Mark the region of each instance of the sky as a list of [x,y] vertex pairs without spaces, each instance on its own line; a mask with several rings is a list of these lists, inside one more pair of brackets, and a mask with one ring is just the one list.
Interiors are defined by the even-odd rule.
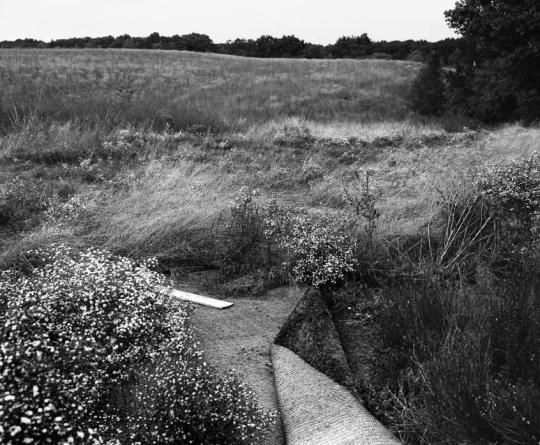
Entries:
[[453,8],[455,0],[229,0],[12,0],[0,0],[0,41],[28,37],[47,41],[59,38],[129,34],[133,36],[146,36],[155,31],[166,36],[195,32],[207,34],[217,43],[236,38],[254,38],[268,34],[278,37],[293,34],[308,42],[326,44],[335,42],[342,35],[359,35],[365,32],[374,40],[391,40],[422,39],[433,41],[455,36],[445,23],[443,11]]

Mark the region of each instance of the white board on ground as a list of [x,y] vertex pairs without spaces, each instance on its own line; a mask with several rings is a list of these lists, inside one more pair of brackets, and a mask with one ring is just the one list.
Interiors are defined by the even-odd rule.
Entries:
[[195,303],[219,309],[224,309],[233,306],[233,303],[225,301],[203,296],[191,293],[173,289],[171,293],[173,296],[185,301],[189,301]]

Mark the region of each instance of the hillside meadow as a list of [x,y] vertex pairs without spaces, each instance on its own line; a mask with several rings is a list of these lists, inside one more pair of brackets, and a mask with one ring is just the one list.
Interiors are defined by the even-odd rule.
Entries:
[[12,106],[22,113],[31,111],[44,118],[62,120],[75,118],[90,123],[105,122],[109,125],[127,123],[137,125],[149,122],[162,127],[166,122],[176,128],[186,128],[193,125],[217,131],[244,131],[254,125],[285,116],[294,116],[317,121],[367,121],[404,118],[407,113],[404,97],[411,79],[420,65],[412,62],[395,62],[371,60],[360,63],[351,60],[321,61],[276,59],[262,60],[199,53],[131,50],[91,50],[87,51],[67,50],[1,50],[0,63],[3,122],[5,126]]
[[[357,305],[364,288],[384,274],[417,284],[427,278],[435,282],[463,280],[465,263],[457,254],[451,265],[433,259],[455,249],[454,240],[461,242],[456,251],[461,252],[477,241],[462,229],[477,207],[452,207],[458,214],[453,221],[446,212],[441,225],[441,204],[477,193],[478,179],[489,167],[532,157],[540,146],[540,128],[509,124],[495,128],[480,127],[457,117],[421,118],[408,111],[409,86],[422,65],[412,62],[377,60],[316,60],[254,59],[188,52],[128,50],[0,50],[0,267],[26,269],[33,264],[26,251],[59,242],[77,249],[96,247],[138,260],[156,257],[159,270],[182,282],[194,281],[196,285],[219,295],[260,294],[267,288],[298,278],[299,266],[310,285],[318,274],[300,261],[290,267],[295,248],[338,249],[328,270],[334,270],[330,287],[350,281],[357,287],[350,305]],[[437,427],[438,417],[426,426],[414,416],[422,411],[414,404],[422,398],[417,396],[392,404],[393,415],[379,415],[401,438],[411,443],[451,443]],[[409,377],[440,358],[430,353],[404,370],[388,357],[400,385],[406,372]],[[453,346],[445,342],[466,310],[457,314],[448,308],[449,320],[433,344]],[[353,259],[342,267],[348,240],[354,240]],[[430,318],[431,311],[418,309],[414,323]],[[280,242],[270,243],[276,238],[289,226],[294,228]],[[400,286],[385,276],[376,286]],[[388,328],[398,315],[383,312]],[[447,301],[441,297],[441,308],[464,307]],[[432,245],[432,232],[448,235]],[[409,253],[424,242],[430,249],[417,253]],[[323,247],[311,238],[312,233],[320,234]],[[410,290],[411,301],[424,293]],[[481,335],[461,327],[463,335]],[[491,319],[490,305],[481,320]],[[433,433],[422,438],[421,427]],[[533,333],[536,319],[526,324]],[[509,322],[508,333],[518,325]],[[468,260],[479,252],[464,255]]]
[[135,257],[158,256],[168,267],[215,267],[217,262],[215,244],[220,229],[215,222],[222,220],[242,186],[259,191],[259,203],[273,196],[285,204],[346,219],[352,214],[344,190],[359,192],[362,181],[357,172],[372,171],[371,185],[380,211],[379,228],[380,235],[412,234],[428,221],[441,190],[455,186],[485,165],[529,155],[538,147],[539,130],[512,125],[492,130],[467,128],[456,119],[421,119],[408,112],[408,88],[420,64],[409,62],[373,60],[265,60],[197,53],[132,50],[1,50],[0,57],[2,136],[0,142],[0,174],[4,182],[16,177],[33,186],[36,201],[66,203],[68,199],[78,199],[77,216],[59,224],[40,224],[46,205],[20,227],[4,229],[2,258],[9,258],[23,245],[36,245],[58,239],[104,247]]

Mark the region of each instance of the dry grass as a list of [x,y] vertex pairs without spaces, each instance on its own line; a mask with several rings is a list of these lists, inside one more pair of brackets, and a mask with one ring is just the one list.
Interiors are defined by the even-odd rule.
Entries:
[[183,52],[131,50],[0,50],[0,90],[3,97],[1,104],[4,113],[12,113],[15,106],[19,114],[31,111],[39,115],[61,119],[77,118],[93,122],[130,122],[136,124],[150,120],[162,125],[168,123],[179,128],[200,125],[218,130],[244,130],[252,125],[287,116],[296,116],[319,121],[344,120],[359,121],[388,119],[399,120],[407,116],[406,97],[408,86],[419,66],[414,62],[334,60],[321,61],[274,59],[266,60]]
[[[447,133],[444,121],[422,121],[407,117],[404,94],[418,66],[407,62],[371,60],[352,61],[262,60],[192,53],[151,51],[1,50],[0,55],[2,106],[10,124],[0,138],[1,178],[18,176],[53,183],[52,190],[71,189],[89,202],[83,218],[62,234],[136,256],[156,255],[167,262],[208,264],[213,257],[212,229],[219,214],[225,210],[236,191],[244,185],[261,190],[263,200],[274,195],[285,204],[321,211],[347,211],[343,191],[358,186],[354,171],[372,168],[374,190],[378,195],[380,233],[413,233],[426,222],[439,190],[472,175],[484,164],[526,155],[539,146],[540,130],[511,126],[490,131]],[[79,167],[80,162],[98,154],[102,143],[116,128],[146,122],[139,131],[148,132],[151,119],[182,126],[219,124],[220,135],[186,133],[180,141],[146,143],[137,159],[97,162],[92,173]],[[308,144],[274,143],[286,127],[312,136]]]

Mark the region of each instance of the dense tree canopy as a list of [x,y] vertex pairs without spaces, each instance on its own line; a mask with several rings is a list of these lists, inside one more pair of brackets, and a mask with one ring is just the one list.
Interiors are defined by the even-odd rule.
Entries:
[[454,9],[446,12],[447,23],[463,36],[464,48],[459,58],[457,74],[451,76],[450,103],[471,115],[486,121],[500,121],[514,119],[519,119],[529,122],[539,121],[540,114],[540,0],[462,0],[457,2]]
[[339,38],[333,46],[331,52],[334,57],[339,58],[347,57],[354,58],[364,57],[373,54],[373,47],[371,39],[365,33],[360,36],[343,37]]

